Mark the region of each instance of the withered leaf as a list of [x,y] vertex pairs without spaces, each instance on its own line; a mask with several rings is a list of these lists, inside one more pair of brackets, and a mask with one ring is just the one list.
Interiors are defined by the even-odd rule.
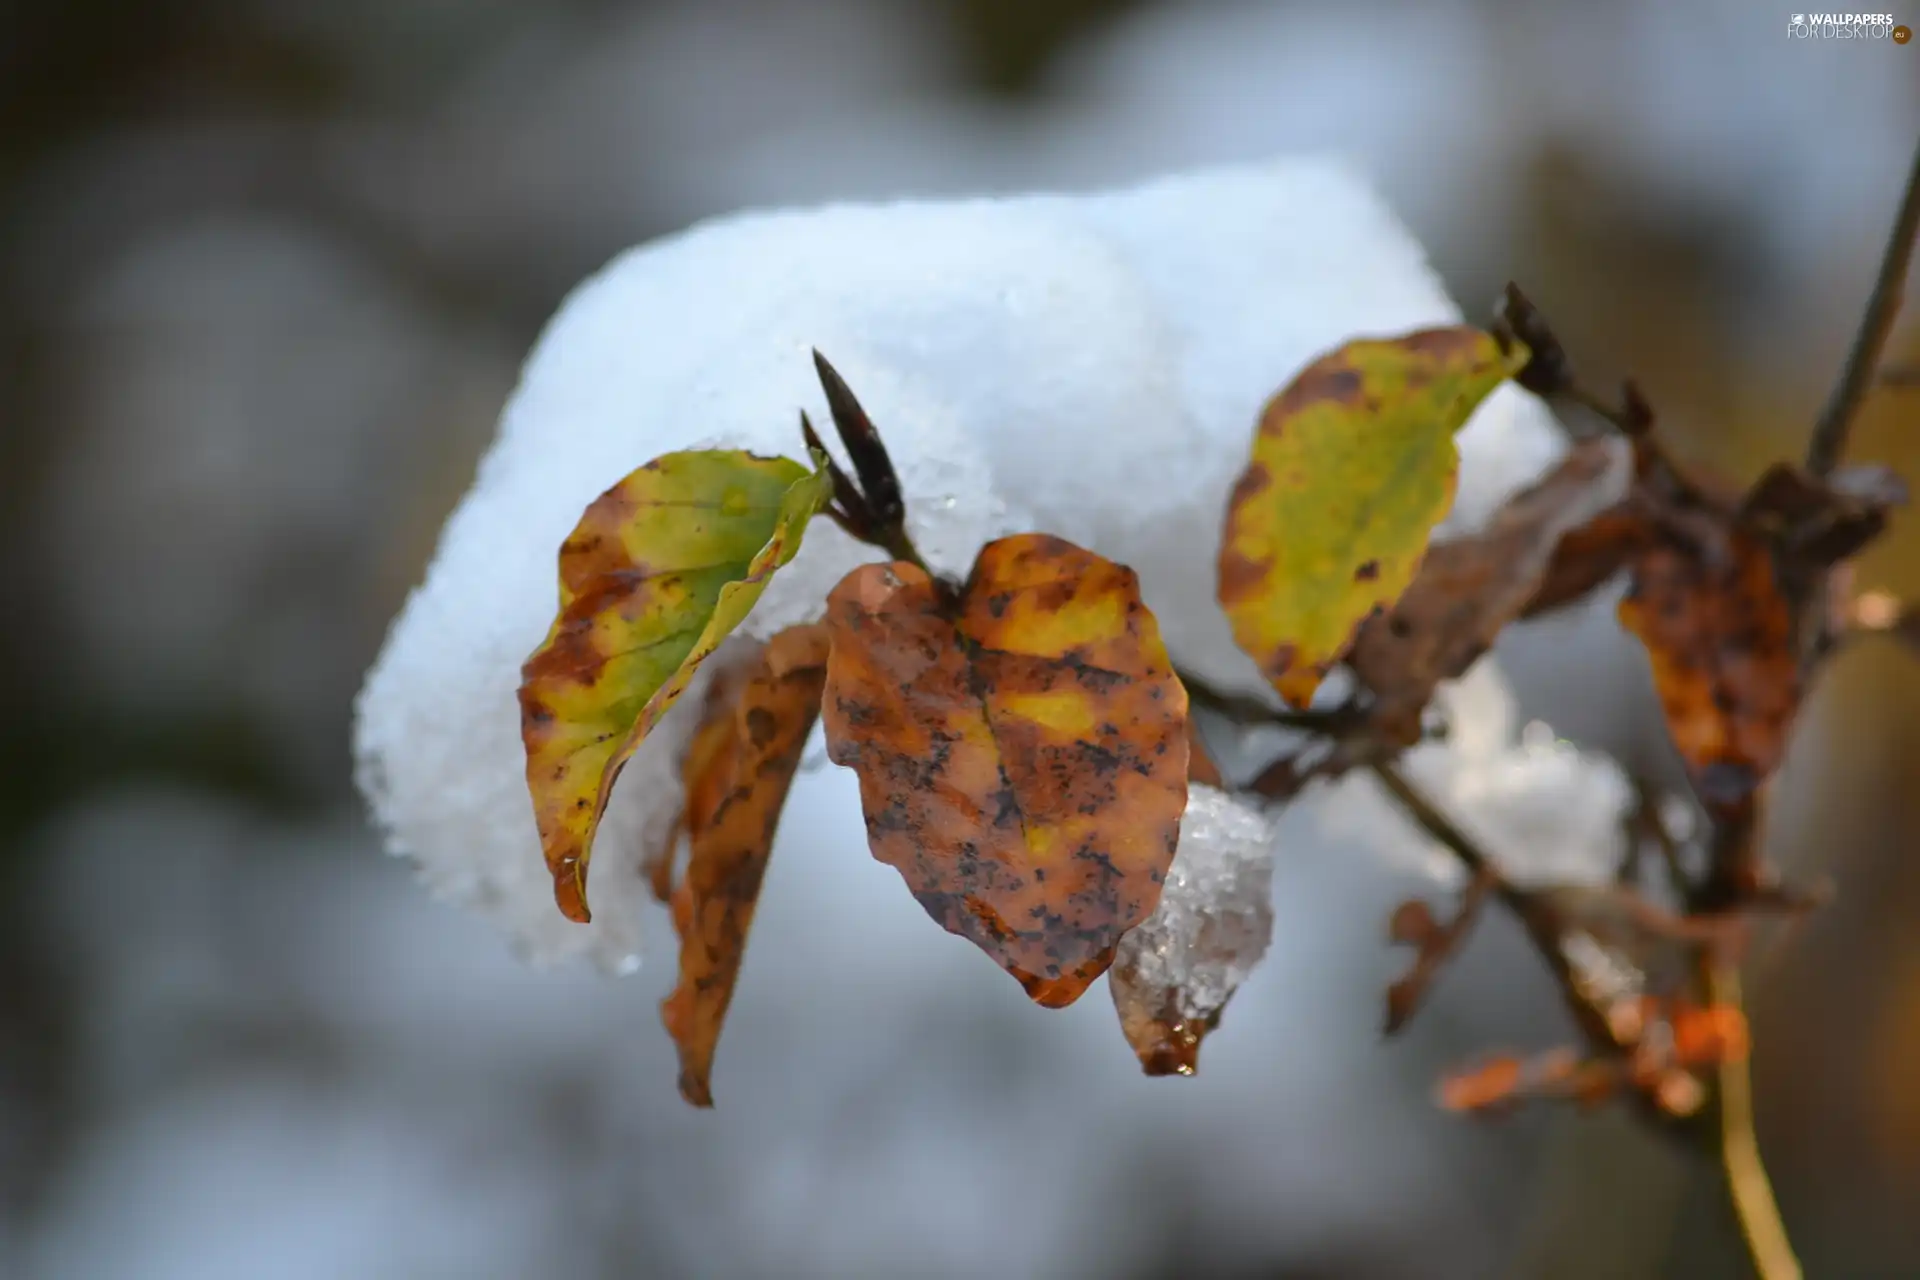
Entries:
[[861,567],[829,595],[827,620],[832,636],[824,715],[830,758],[857,771],[872,853],[901,872],[913,895],[939,924],[982,947],[1043,1006],[1069,1005],[1110,965],[1118,938],[1152,913],[1173,855],[1187,798],[1189,759],[1187,700],[1132,571],[1056,537],[1020,534],[985,546],[957,600],[919,568],[905,562]]
[[1634,558],[1653,544],[1657,527],[1642,504],[1629,497],[1562,534],[1531,598],[1521,607],[1519,619],[1529,619],[1574,604],[1627,568]]
[[1526,1082],[1526,1064],[1513,1055],[1498,1055],[1473,1068],[1452,1072],[1442,1078],[1436,1092],[1436,1099],[1443,1108],[1453,1111],[1485,1111],[1508,1105],[1517,1100]]
[[1231,623],[1235,639],[1289,703],[1306,706],[1365,618],[1394,601],[1411,581],[1434,528],[1449,508],[1457,479],[1458,453],[1453,437],[1483,400],[1527,360],[1526,350],[1469,326],[1425,330],[1390,339],[1358,339],[1316,359],[1264,408],[1248,462],[1230,497],[1218,564],[1217,596]]
[[1154,914],[1122,938],[1109,977],[1109,987],[1124,1033],[1147,1075],[1194,1075],[1201,1040],[1218,1025],[1226,1004],[1269,947],[1274,923],[1271,882],[1274,831],[1265,816],[1210,785],[1195,785],[1183,820],[1179,848]]
[[731,700],[714,708],[688,756],[686,825],[691,854],[674,904],[681,935],[679,983],[661,1006],[662,1020],[680,1051],[680,1093],[694,1106],[711,1106],[710,1075],[714,1052],[731,999],[780,815],[807,739],[820,711],[829,640],[823,624],[788,628],[768,641],[743,679],[733,683]]
[[626,761],[687,686],[696,670],[750,611],[774,572],[797,554],[807,520],[828,500],[831,478],[791,460],[729,451],[695,451],[665,455],[634,471],[590,504],[559,553],[560,609],[545,641],[524,664],[519,692],[527,783],[558,906],[571,920],[588,921],[585,885],[593,838],[615,782]]
[[679,767],[685,788],[681,811],[674,818],[671,841],[644,851],[641,868],[657,901],[671,904],[675,887],[675,869],[679,848],[679,837],[685,833],[691,812],[712,812],[719,802],[719,792],[727,783],[727,754],[736,735],[733,712],[748,681],[763,661],[764,646],[756,646],[750,656],[720,665],[712,672],[703,701],[701,723],[681,753]]
[[1359,681],[1372,692],[1374,725],[1392,740],[1408,746],[1420,740],[1421,715],[1440,683],[1461,676],[1490,646],[1534,594],[1565,531],[1591,512],[1616,460],[1609,443],[1596,440],[1579,444],[1537,483],[1508,500],[1482,532],[1431,547],[1409,587],[1385,613],[1374,616],[1360,626],[1348,662]]
[[1471,879],[1463,892],[1453,918],[1444,924],[1435,919],[1430,908],[1417,898],[1402,903],[1389,918],[1389,940],[1416,948],[1415,958],[1405,973],[1388,987],[1384,1031],[1390,1037],[1404,1028],[1418,1009],[1443,965],[1464,941],[1488,895],[1495,889],[1495,876],[1485,872]]
[[1224,788],[1222,776],[1203,739],[1194,720],[1190,716],[1188,724],[1189,760],[1189,782],[1217,788]]
[[1758,479],[1742,503],[1738,517],[1747,526],[1770,537],[1790,558],[1818,567],[1826,567],[1856,555],[1885,530],[1891,510],[1906,503],[1908,495],[1904,483],[1886,467],[1860,466],[1845,468],[1824,480],[1791,463],[1776,463]]
[[[739,735],[735,716],[748,685],[767,660],[764,643],[739,660],[726,663],[712,673],[703,702],[700,723],[688,743],[679,765],[685,793],[677,833],[689,833],[701,815],[713,815],[730,788],[733,755]],[[642,866],[649,872],[650,886],[661,901],[669,901],[675,885],[671,852],[668,858]]]
[[1750,1051],[1750,1031],[1744,1012],[1738,1007],[1722,1004],[1698,1004],[1675,1001],[1666,1010],[1667,1025],[1670,1029],[1670,1055],[1674,1065],[1690,1068],[1708,1067],[1744,1059]]
[[1755,793],[1780,764],[1800,695],[1800,673],[1794,650],[1791,611],[1777,580],[1772,552],[1758,536],[1735,528],[1715,554],[1668,538],[1636,559],[1630,590],[1619,605],[1619,619],[1645,645],[1669,730],[1703,804],[1718,818],[1732,819],[1749,813]]
[[1623,1065],[1611,1059],[1584,1059],[1569,1048],[1558,1048],[1524,1060],[1510,1054],[1491,1057],[1475,1067],[1446,1074],[1435,1091],[1438,1104],[1446,1110],[1482,1114],[1500,1114],[1529,1099],[1566,1099],[1590,1108],[1610,1098],[1623,1083]]

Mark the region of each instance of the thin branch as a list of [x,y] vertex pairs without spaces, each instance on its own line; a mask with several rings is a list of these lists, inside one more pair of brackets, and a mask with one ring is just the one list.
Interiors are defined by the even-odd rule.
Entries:
[[1385,1033],[1392,1036],[1405,1026],[1423,1003],[1437,976],[1471,931],[1486,898],[1497,886],[1497,876],[1489,866],[1473,876],[1461,894],[1454,913],[1444,925],[1435,922],[1425,903],[1417,899],[1405,904],[1393,915],[1392,939],[1418,948],[1410,968],[1388,988]]
[[1186,688],[1191,702],[1239,725],[1269,725],[1309,732],[1332,734],[1355,723],[1353,715],[1344,708],[1321,711],[1301,711],[1275,707],[1260,699],[1219,690],[1189,670],[1177,669],[1176,674]]
[[1479,846],[1419,791],[1390,760],[1375,760],[1370,766],[1375,776],[1415,822],[1431,836],[1452,851],[1474,878],[1489,881],[1493,893],[1517,916],[1539,954],[1555,978],[1567,1007],[1592,1043],[1610,1050],[1622,1048],[1604,1012],[1582,993],[1572,965],[1560,945],[1564,925],[1559,911],[1545,900],[1511,883]]
[[1572,402],[1605,420],[1623,435],[1632,438],[1644,436],[1650,431],[1654,418],[1650,405],[1636,383],[1630,380],[1623,383],[1621,401],[1617,404],[1608,401],[1579,382],[1569,382],[1558,392]]
[[[1753,1115],[1749,1058],[1744,1055],[1723,1057],[1718,1070],[1721,1129],[1721,1152],[1729,1193],[1760,1280],[1800,1280],[1803,1271],[1790,1243],[1759,1149]],[[1737,970],[1731,965],[1712,965],[1708,970],[1709,995],[1714,1004],[1740,1009],[1742,998]]]
[[1660,854],[1672,890],[1677,900],[1683,904],[1688,901],[1692,888],[1684,867],[1679,843],[1669,829],[1660,810],[1660,797],[1652,782],[1645,777],[1635,776],[1633,780],[1636,802],[1630,822],[1636,833],[1635,847],[1639,847],[1645,838],[1651,838]]
[[1907,178],[1903,199],[1888,240],[1868,303],[1840,374],[1817,421],[1807,453],[1806,467],[1817,476],[1829,475],[1844,453],[1848,434],[1875,379],[1876,370],[1900,310],[1903,290],[1920,227],[1920,146],[1917,147]]

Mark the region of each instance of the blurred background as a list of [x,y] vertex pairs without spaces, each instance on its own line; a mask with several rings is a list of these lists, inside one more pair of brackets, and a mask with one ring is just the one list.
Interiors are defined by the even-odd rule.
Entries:
[[[898,944],[934,958],[847,996],[808,978],[840,942],[807,932],[806,870],[777,861],[721,1058],[719,1113],[684,1109],[655,1011],[668,966],[622,981],[524,968],[495,934],[421,893],[366,828],[348,774],[350,699],[485,444],[524,353],[567,289],[621,248],[710,214],[770,202],[1100,185],[1201,163],[1323,149],[1355,156],[1421,237],[1470,316],[1517,278],[1599,381],[1634,372],[1691,454],[1740,478],[1801,447],[1863,303],[1920,122],[1920,44],[1790,40],[1788,11],[1743,0],[1252,4],[1187,0],[9,0],[0,6],[0,801],[0,1274],[45,1280],[585,1276],[1744,1276],[1746,1263],[1712,1163],[1615,1117],[1530,1114],[1490,1127],[1436,1115],[1427,1099],[1437,1070],[1494,1043],[1542,1048],[1565,1036],[1551,992],[1503,921],[1490,921],[1404,1041],[1378,1043],[1378,993],[1396,966],[1380,928],[1408,883],[1338,850],[1299,854],[1269,964],[1233,1005],[1196,1081],[1141,1081],[1099,993],[1061,1015],[1039,1013],[900,902]],[[1920,663],[1867,644],[1835,666],[1780,787],[1773,844],[1800,876],[1832,875],[1840,893],[1753,977],[1759,1128],[1787,1221],[1812,1276],[1920,1276],[1920,703]],[[1875,399],[1853,453],[1920,473],[1920,392]],[[1920,596],[1920,533],[1907,518],[1865,564],[1863,584]],[[1617,708],[1586,726],[1641,765]],[[1920,320],[1906,323],[1895,354],[1920,359]]]

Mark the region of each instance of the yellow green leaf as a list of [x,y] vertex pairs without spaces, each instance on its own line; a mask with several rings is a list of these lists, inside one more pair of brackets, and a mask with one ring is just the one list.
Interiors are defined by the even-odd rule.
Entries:
[[831,481],[824,469],[733,451],[697,451],[664,455],[633,472],[590,505],[559,554],[560,610],[546,640],[523,666],[520,700],[529,792],[559,908],[571,919],[586,922],[585,880],[594,834],[621,767],[684,690],[697,669],[753,608],[771,575],[798,551],[807,521],[830,497]]
[[1470,326],[1422,330],[1398,338],[1356,340],[1315,360],[1264,408],[1247,466],[1231,494],[1218,567],[1217,594],[1239,643],[1287,701],[1303,707],[1346,650],[1359,623],[1395,600],[1412,580],[1434,528],[1452,504],[1458,465],[1454,435],[1484,398],[1525,363],[1526,351],[1516,343],[1504,350],[1491,335]]

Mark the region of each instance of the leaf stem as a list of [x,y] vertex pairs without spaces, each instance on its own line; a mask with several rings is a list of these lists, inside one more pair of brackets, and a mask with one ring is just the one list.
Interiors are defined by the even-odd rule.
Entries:
[[[1722,1160],[1730,1196],[1757,1273],[1764,1280],[1801,1280],[1802,1270],[1789,1239],[1761,1156],[1753,1117],[1749,1055],[1723,1057],[1718,1072]],[[1731,963],[1714,963],[1707,971],[1710,1000],[1716,1005],[1740,1009],[1742,997],[1737,969]]]
[[929,567],[903,528],[896,526],[882,532],[883,541],[879,545],[895,560],[910,563],[936,582],[941,580]]
[[1807,470],[1822,478],[1832,471],[1843,454],[1852,425],[1875,380],[1875,373],[1900,311],[1905,280],[1911,263],[1916,238],[1920,236],[1920,145],[1917,145],[1905,186],[1903,198],[1882,257],[1874,285],[1843,367],[1816,423],[1806,457]]

